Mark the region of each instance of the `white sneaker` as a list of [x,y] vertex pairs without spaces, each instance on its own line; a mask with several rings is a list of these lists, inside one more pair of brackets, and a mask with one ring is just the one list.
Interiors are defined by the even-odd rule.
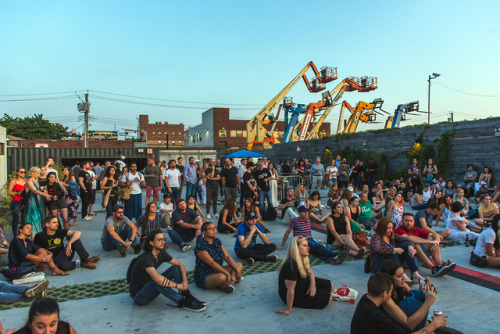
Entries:
[[219,218],[219,214],[217,213],[215,213],[214,216],[215,218]]
[[87,215],[87,216],[82,219],[84,221],[89,221],[93,219],[93,217]]
[[211,219],[211,215],[209,214],[207,214],[207,219]]

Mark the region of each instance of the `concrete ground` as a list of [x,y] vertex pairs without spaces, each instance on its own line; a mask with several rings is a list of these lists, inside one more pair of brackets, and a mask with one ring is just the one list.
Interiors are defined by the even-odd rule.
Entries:
[[[122,294],[64,302],[60,303],[61,319],[69,321],[78,333],[162,333],[166,332],[213,333],[241,332],[246,333],[285,333],[300,330],[306,330],[318,333],[349,333],[350,323],[355,306],[340,302],[332,302],[325,310],[310,310],[294,308],[291,315],[283,317],[275,314],[274,310],[286,307],[277,294],[277,271],[246,276],[236,287],[236,291],[231,296],[218,291],[199,290],[194,284],[189,287],[195,296],[208,302],[207,310],[202,313],[194,313],[166,305],[171,302],[161,295],[149,305],[141,307],[135,306],[128,294]],[[498,323],[494,315],[500,306],[500,293],[450,276],[444,276],[432,280],[439,291],[438,297],[431,310],[440,310],[449,316],[448,325],[465,333],[493,333]],[[116,279],[123,279],[130,261],[134,256],[131,249],[124,259],[116,251],[108,252],[103,251],[99,241],[105,217],[105,213],[99,213],[91,222],[79,221],[76,229],[83,232],[82,241],[91,255],[99,255],[101,259],[96,270],[71,271],[68,277],[49,277],[51,287],[56,287]],[[359,291],[360,296],[366,292],[366,283],[369,276],[363,272],[363,260],[346,262],[338,267],[326,264],[313,267],[316,276],[331,279],[336,287],[346,285]],[[472,267],[468,262],[471,249],[463,246],[443,247],[443,259],[452,258],[458,265],[498,277],[500,273],[498,269]],[[0,319],[5,328],[15,327],[20,328],[27,319],[28,307],[0,311]],[[170,254],[185,264],[187,270],[193,270],[195,259],[192,251],[183,254],[167,236]],[[268,234],[272,242],[279,245],[286,227],[280,220],[265,223],[272,232]],[[235,238],[231,235],[218,235],[231,256],[236,259],[233,248]],[[325,235],[313,230],[313,238],[325,239]],[[423,268],[419,271],[425,276],[430,275],[430,270]],[[285,253],[283,249],[275,253],[282,259]],[[165,263],[160,270],[169,266]],[[97,203],[96,209],[101,209]]]

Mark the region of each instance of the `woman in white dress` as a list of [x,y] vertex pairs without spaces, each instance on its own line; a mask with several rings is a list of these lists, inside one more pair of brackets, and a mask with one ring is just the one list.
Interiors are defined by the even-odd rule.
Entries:
[[278,199],[278,183],[279,177],[278,172],[275,167],[273,163],[269,162],[268,167],[267,167],[270,173],[271,173],[271,177],[268,179],[271,192],[271,194],[272,206],[276,208],[279,204]]

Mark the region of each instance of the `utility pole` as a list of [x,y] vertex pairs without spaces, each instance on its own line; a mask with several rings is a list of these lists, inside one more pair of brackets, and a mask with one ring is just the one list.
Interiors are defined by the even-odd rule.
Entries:
[[453,112],[450,112],[451,118],[451,122],[454,122],[453,116]]
[[89,118],[89,106],[90,106],[88,98],[89,94],[87,92],[85,95],[85,123],[84,128],[85,126],[84,133],[84,148],[87,148],[88,146],[88,136]]

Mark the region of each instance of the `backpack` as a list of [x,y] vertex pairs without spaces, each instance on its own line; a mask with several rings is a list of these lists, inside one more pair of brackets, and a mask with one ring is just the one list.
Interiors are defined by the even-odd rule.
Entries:
[[263,220],[266,221],[275,221],[277,217],[277,212],[275,208],[271,205],[269,205],[266,209],[263,215]]
[[143,256],[148,256],[148,255],[153,257],[155,264],[155,268],[157,264],[156,259],[150,252],[145,252],[140,255],[132,259],[132,260],[127,270],[126,277],[128,283],[130,284],[132,272],[134,265],[139,258]]

